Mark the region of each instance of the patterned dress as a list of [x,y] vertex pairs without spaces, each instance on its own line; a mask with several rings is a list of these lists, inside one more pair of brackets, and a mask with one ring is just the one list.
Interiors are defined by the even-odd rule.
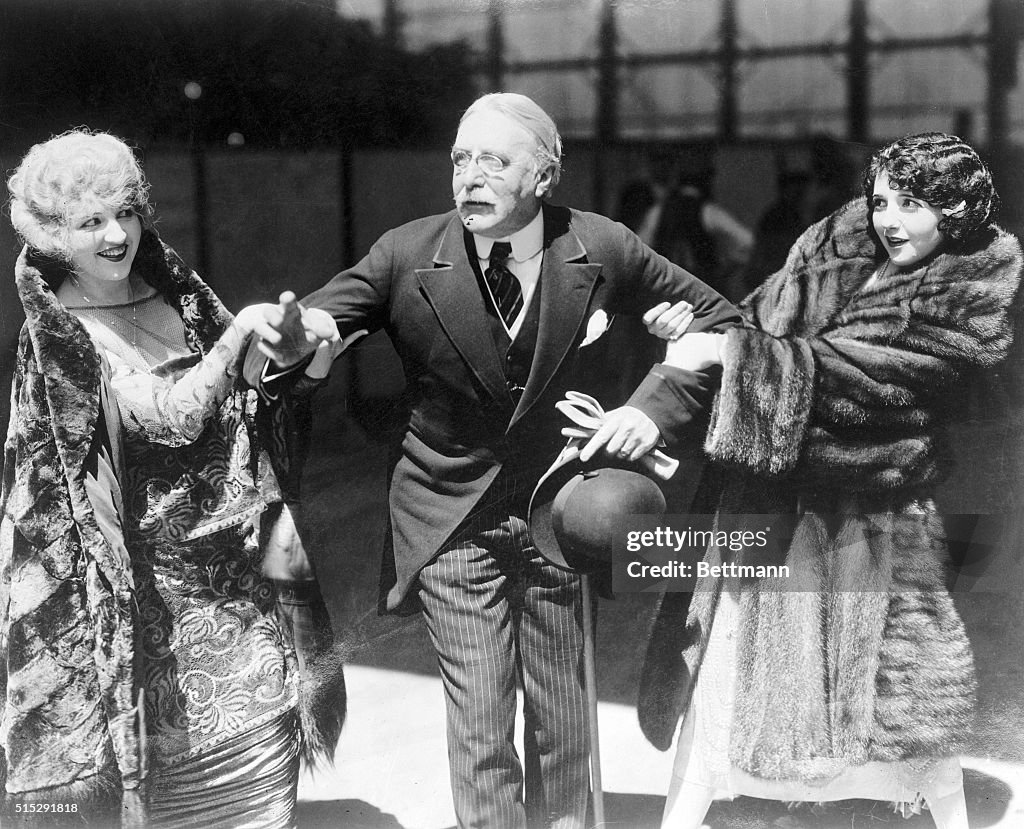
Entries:
[[110,365],[110,382],[121,414],[125,536],[131,556],[139,608],[150,779],[150,816],[156,825],[239,826],[289,826],[292,820],[297,774],[297,671],[293,649],[275,617],[273,587],[262,575],[258,520],[267,505],[282,499],[267,458],[250,452],[256,393],[236,388],[246,339],[231,327],[205,356],[189,349],[180,315],[158,294],[128,305],[73,308]]

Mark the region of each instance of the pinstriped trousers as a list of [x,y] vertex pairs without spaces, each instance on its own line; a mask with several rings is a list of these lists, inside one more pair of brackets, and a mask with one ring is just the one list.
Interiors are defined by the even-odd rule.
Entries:
[[[582,670],[582,613],[579,578],[544,562],[532,545],[525,520],[490,510],[470,520],[444,551],[421,571],[419,595],[429,633],[437,653],[446,696],[447,734],[452,791],[459,828],[520,829],[525,826],[581,829],[585,823],[589,789],[589,752]],[[524,771],[513,742],[516,713],[516,677],[518,673],[524,689]]]

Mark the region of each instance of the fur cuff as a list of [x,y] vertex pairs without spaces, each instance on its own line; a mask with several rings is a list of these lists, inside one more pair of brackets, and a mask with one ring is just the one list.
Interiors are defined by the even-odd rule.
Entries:
[[299,709],[301,736],[301,755],[308,768],[314,768],[323,763],[332,766],[334,756],[346,715],[346,692],[341,651],[335,647],[318,653],[307,662],[301,673],[299,688]]
[[810,346],[801,339],[780,340],[753,329],[733,329],[727,333],[721,390],[714,404],[705,450],[712,459],[726,464],[742,466],[760,474],[783,474],[795,467],[810,413],[814,380],[814,363]]
[[343,650],[335,644],[329,614],[315,579],[297,581],[274,579],[279,618],[294,643],[299,669],[299,704],[300,750],[307,767],[314,768],[322,763],[331,764],[344,722],[347,702],[343,669],[345,660]]

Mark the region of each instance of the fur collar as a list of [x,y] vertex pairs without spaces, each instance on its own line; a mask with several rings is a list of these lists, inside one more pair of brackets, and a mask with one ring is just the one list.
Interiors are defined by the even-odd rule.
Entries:
[[868,226],[868,217],[862,199],[856,199],[810,228],[792,248],[785,267],[746,300],[743,311],[749,322],[772,336],[835,334],[876,343],[892,342],[906,332],[912,313],[927,319],[938,335],[964,328],[968,337],[951,336],[942,350],[943,358],[991,366],[1003,358],[1012,338],[1013,321],[1004,312],[1013,302],[1024,257],[1017,239],[995,224],[989,225],[965,248],[941,252],[908,270],[888,273],[868,288],[866,282],[883,261],[879,246]]
[[[68,274],[66,265],[25,247],[18,259],[16,267],[16,285],[26,316],[26,331],[41,373],[47,378],[47,399],[57,448],[68,478],[77,477],[88,452],[99,411],[100,358],[82,323],[58,301],[51,286],[57,286]],[[163,294],[182,316],[188,344],[206,354],[230,323],[232,316],[213,292],[153,230],[145,230],[132,268],[134,272]]]
[[[162,241],[154,230],[148,229],[143,232],[132,270],[148,284],[157,289],[181,313],[189,340],[205,354],[214,344],[234,318],[204,281],[183,262],[176,252]],[[75,339],[85,334],[84,326],[67,325],[74,318],[57,300],[52,290],[69,274],[66,264],[26,247],[20,255],[16,268],[16,284],[28,318],[30,306],[37,311],[36,319],[60,327],[58,334],[73,335]]]

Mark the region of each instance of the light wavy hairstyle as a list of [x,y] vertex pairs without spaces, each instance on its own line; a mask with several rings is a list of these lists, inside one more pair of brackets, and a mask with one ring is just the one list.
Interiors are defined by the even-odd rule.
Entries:
[[95,199],[102,206],[116,211],[128,207],[138,215],[145,229],[153,225],[153,210],[149,202],[149,185],[131,148],[122,140],[108,133],[79,128],[53,137],[31,148],[8,181],[10,217],[14,228],[25,244],[39,252],[70,261],[69,235],[71,219],[86,198]]
[[552,118],[532,99],[519,93],[490,93],[482,96],[469,106],[460,119],[459,126],[472,115],[482,111],[495,111],[518,123],[537,139],[536,160],[542,167],[551,168],[552,174],[551,186],[547,194],[557,185],[561,175],[563,154],[562,141]]

